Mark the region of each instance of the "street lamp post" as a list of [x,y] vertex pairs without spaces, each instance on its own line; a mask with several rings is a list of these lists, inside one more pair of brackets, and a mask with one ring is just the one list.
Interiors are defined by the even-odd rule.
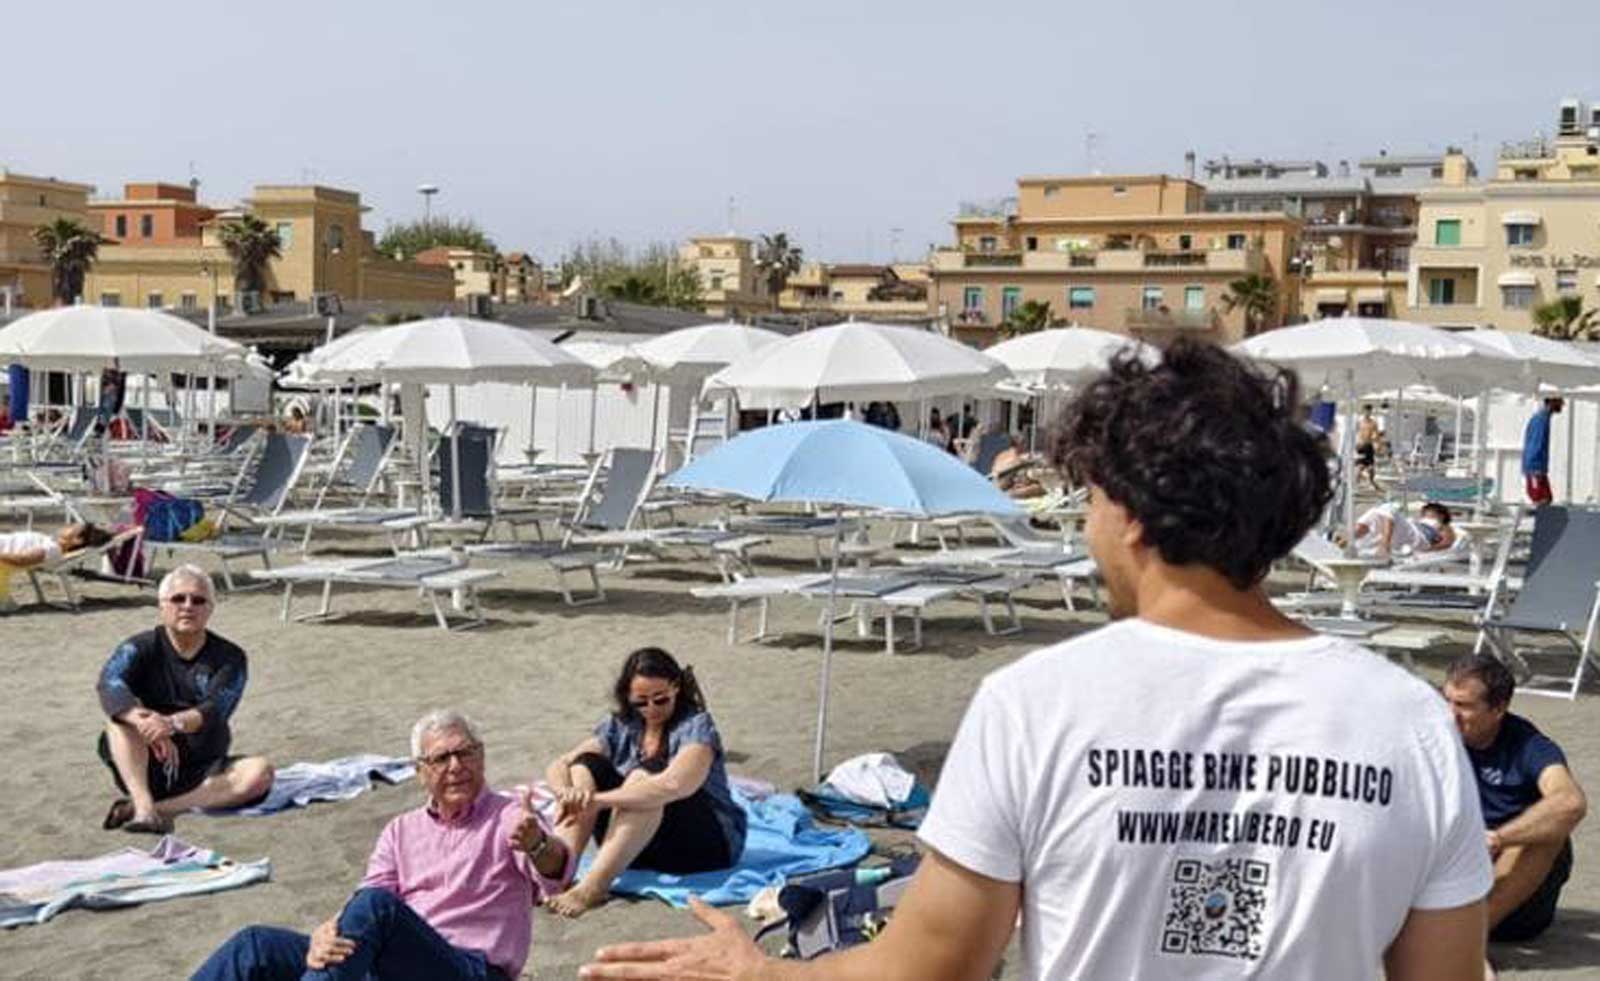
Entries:
[[428,183],[424,183],[417,187],[418,193],[423,197],[424,205],[424,223],[425,225],[431,222],[431,198],[439,192],[440,188],[436,185]]

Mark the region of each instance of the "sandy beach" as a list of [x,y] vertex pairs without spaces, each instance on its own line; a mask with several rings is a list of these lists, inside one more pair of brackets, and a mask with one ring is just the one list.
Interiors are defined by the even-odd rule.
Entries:
[[[408,591],[342,588],[336,597],[345,617],[323,624],[282,623],[275,590],[224,595],[211,626],[248,650],[252,676],[234,723],[235,752],[265,753],[279,764],[366,752],[406,755],[410,723],[431,706],[455,706],[476,717],[486,738],[490,782],[501,788],[538,777],[550,757],[583,736],[607,709],[607,690],[625,653],[646,643],[663,646],[694,666],[728,747],[732,771],[790,789],[807,783],[820,654],[816,606],[796,599],[774,605],[778,641],[728,647],[726,606],[694,600],[687,590],[717,578],[709,563],[639,564],[605,575],[608,603],[575,610],[562,605],[550,573],[539,565],[516,565],[482,594],[489,625],[446,636]],[[255,922],[307,929],[336,911],[362,873],[369,850],[386,820],[421,801],[416,783],[377,789],[351,802],[319,805],[263,818],[184,816],[177,835],[240,860],[271,857],[272,881],[240,890],[103,913],[67,912],[48,923],[0,934],[0,978],[165,979],[186,977],[232,930]],[[154,593],[91,585],[84,609],[74,613],[29,606],[0,620],[5,678],[0,703],[10,770],[0,802],[0,866],[13,867],[51,859],[87,857],[154,840],[99,829],[113,788],[92,747],[103,720],[93,691],[97,672],[116,642],[155,623]],[[932,783],[966,703],[981,677],[1029,651],[1098,626],[1103,614],[1065,612],[1055,583],[1040,582],[1022,595],[1023,632],[1004,638],[984,634],[974,604],[954,602],[933,607],[923,649],[886,657],[880,641],[858,639],[845,623],[835,673],[828,760],[876,750],[893,751]],[[1600,976],[1600,820],[1590,818],[1576,836],[1577,865],[1556,924],[1534,950],[1493,949],[1508,978]],[[602,943],[693,931],[689,916],[658,903],[616,901],[574,923],[536,911],[533,950],[524,978],[567,978]],[[1575,703],[1523,697],[1514,704],[1565,747],[1580,783],[1600,792],[1600,731],[1593,725],[1593,694]],[[805,552],[791,543],[756,553],[763,572],[809,567]],[[1459,631],[1457,645],[1417,659],[1431,681],[1470,637]],[[1019,977],[1014,948],[1001,976]],[[1351,706],[1350,726],[1361,725],[1360,706]]]

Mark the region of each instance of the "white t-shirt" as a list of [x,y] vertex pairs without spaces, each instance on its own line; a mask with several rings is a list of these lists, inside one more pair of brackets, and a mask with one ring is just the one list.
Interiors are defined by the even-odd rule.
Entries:
[[45,548],[47,559],[59,558],[61,554],[60,547],[55,537],[32,531],[18,531],[7,533],[0,533],[0,558],[40,548]]
[[1477,793],[1462,744],[1441,698],[1421,681],[1348,641],[1327,637],[1253,644],[1216,641],[1136,620],[1126,620],[1030,655],[984,679],[959,729],[919,836],[929,845],[968,870],[1023,886],[1022,946],[1029,978],[1367,978],[1381,975],[1381,958],[1411,909],[1457,908],[1484,897],[1492,881]]

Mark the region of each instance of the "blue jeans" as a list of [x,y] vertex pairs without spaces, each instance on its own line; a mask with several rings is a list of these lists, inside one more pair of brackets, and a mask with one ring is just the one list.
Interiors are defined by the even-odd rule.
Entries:
[[337,932],[357,945],[348,960],[320,971],[307,968],[306,958],[311,943],[308,935],[275,927],[253,926],[239,931],[209,957],[193,976],[192,981],[411,981],[491,981],[505,977],[502,972],[488,965],[482,953],[454,948],[399,898],[382,889],[357,890],[339,917]]

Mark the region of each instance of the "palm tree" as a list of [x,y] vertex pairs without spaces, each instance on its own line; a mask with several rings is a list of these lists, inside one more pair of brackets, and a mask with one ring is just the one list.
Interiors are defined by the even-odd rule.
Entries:
[[1011,337],[1032,333],[1046,328],[1052,321],[1050,303],[1030,299],[1016,307],[1002,326],[1003,331]]
[[772,235],[762,235],[757,255],[757,267],[762,271],[775,309],[778,303],[778,296],[786,286],[788,278],[800,270],[802,263],[802,249],[790,245],[786,233],[779,232]]
[[99,246],[110,241],[74,220],[67,218],[58,218],[48,224],[36,228],[33,234],[45,261],[50,264],[52,271],[52,298],[62,304],[72,304],[82,293],[86,274],[97,257]]
[[263,220],[253,214],[246,214],[222,224],[219,233],[221,243],[233,262],[235,273],[235,296],[241,298],[247,292],[263,292],[266,284],[266,269],[269,261],[282,256],[282,244],[276,231]]
[[1534,323],[1533,334],[1560,340],[1600,339],[1600,311],[1585,310],[1581,296],[1561,296],[1554,300],[1535,307],[1532,312]]
[[1257,333],[1265,321],[1278,311],[1278,294],[1277,283],[1270,277],[1252,273],[1228,284],[1228,292],[1222,296],[1221,301],[1227,311],[1231,313],[1236,307],[1244,311],[1246,336],[1252,336]]

